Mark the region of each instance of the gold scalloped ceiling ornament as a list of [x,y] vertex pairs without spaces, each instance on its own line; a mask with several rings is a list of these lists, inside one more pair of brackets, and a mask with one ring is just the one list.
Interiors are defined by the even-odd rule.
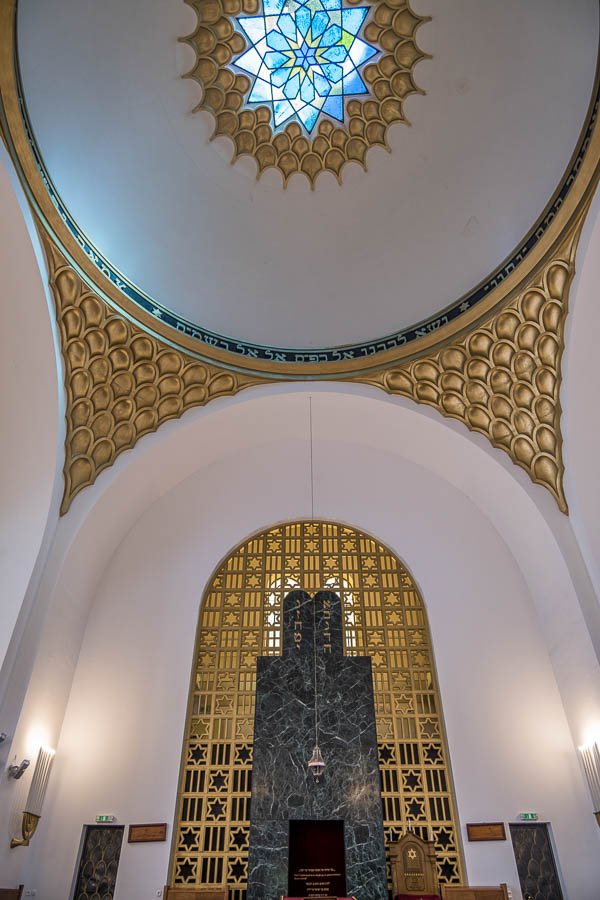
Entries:
[[156,431],[163,422],[180,417],[186,409],[206,404],[217,397],[234,394],[261,379],[234,373],[197,361],[151,336],[114,311],[89,288],[42,231],[61,338],[67,405],[63,495],[61,515],[67,512],[75,496],[86,487],[92,485],[100,473],[111,465],[124,450],[131,449],[143,435]]
[[[575,254],[587,206],[552,255],[501,311],[463,338],[434,353],[405,364],[346,380],[370,384],[432,407],[486,436],[493,446],[501,449],[536,482],[551,492],[563,512],[568,512],[564,491],[559,389],[568,293],[575,271]],[[86,284],[42,229],[61,339],[67,402],[63,500],[60,514],[67,512],[74,497],[115,461],[124,450],[131,449],[143,435],[156,431],[163,422],[180,417],[184,411],[268,380],[259,376],[242,374],[199,361],[142,330],[114,310]]]
[[[388,128],[395,123],[408,123],[403,108],[405,98],[414,93],[424,94],[413,79],[414,68],[419,61],[431,57],[418,48],[416,36],[419,26],[431,18],[415,14],[406,0],[375,0],[371,5],[371,16],[364,29],[364,38],[382,51],[374,62],[365,66],[363,75],[370,92],[365,100],[353,98],[346,101],[345,124],[338,126],[329,118],[321,119],[314,137],[309,136],[300,124],[292,122],[276,133],[271,126],[272,113],[268,106],[244,108],[245,100],[252,87],[251,78],[230,68],[248,43],[233,22],[237,16],[255,16],[260,10],[260,0],[183,0],[196,11],[198,23],[193,33],[180,39],[195,51],[196,63],[184,77],[196,80],[202,91],[202,97],[194,111],[205,110],[212,114],[216,123],[212,137],[224,136],[232,140],[234,148],[232,162],[243,156],[252,156],[257,162],[257,178],[268,168],[279,169],[285,187],[291,176],[297,173],[305,175],[313,188],[320,173],[329,171],[341,182],[342,170],[347,163],[356,162],[366,170],[367,151],[372,147],[380,146],[390,150],[387,140]],[[350,6],[357,6],[363,0],[347,0]]]
[[[575,272],[575,252],[587,208],[549,261],[504,310],[460,340],[435,353],[404,365],[348,380],[370,384],[430,406],[486,436],[493,446],[501,449],[536,482],[551,491],[563,513],[568,511],[564,491],[559,389],[568,291]],[[110,308],[85,283],[43,233],[61,337],[67,399],[64,477],[65,481],[61,515],[67,512],[75,495],[94,482],[101,471],[109,467],[124,450],[131,449],[143,435],[156,431],[164,421],[180,417],[187,408],[204,405],[216,397],[231,395],[248,386],[267,381],[199,362],[142,331]]]
[[[484,435],[555,497],[562,511],[568,512],[564,492],[559,390],[568,292],[574,273],[577,241],[599,178],[600,134],[597,126],[598,98],[597,86],[574,163],[558,197],[544,215],[535,247],[519,261],[511,259],[497,277],[478,318],[476,308],[456,320],[461,336],[447,324],[390,353],[382,350],[378,367],[376,357],[364,357],[364,374],[357,374],[357,362],[264,362],[240,372],[248,361],[206,344],[204,349],[211,362],[197,361],[194,341],[143,312],[124,295],[96,264],[95,256],[75,239],[40,172],[25,125],[15,65],[15,0],[0,0],[0,32],[8,38],[0,43],[0,129],[27,190],[46,251],[61,340],[66,393],[65,485],[61,513],[67,512],[76,493],[95,482],[97,476],[143,436],[192,407],[206,404],[213,398],[232,395],[247,386],[274,381],[323,379],[363,382],[428,405]],[[200,18],[196,35],[206,37],[206,60],[218,51],[212,40],[221,33],[219,66],[232,57],[227,14],[255,11],[254,0],[184,0],[195,9],[212,10],[204,25]],[[237,105],[230,95],[232,72],[225,68],[226,76],[211,83],[217,116],[229,104]],[[395,40],[396,14],[411,12],[401,3],[383,31],[379,42],[386,52]],[[411,46],[408,40],[394,44],[394,58]],[[393,10],[390,0],[374,8]],[[420,23],[413,18],[412,36]],[[139,315],[140,326],[131,324]],[[189,74],[199,79],[200,70]]]
[[515,464],[524,469],[533,481],[547,488],[555,498],[562,512],[568,512],[563,483],[564,469],[560,423],[561,410],[559,394],[564,333],[569,288],[575,273],[575,255],[587,208],[548,262],[503,311],[459,341],[452,343],[441,351],[408,364],[355,380],[379,386],[389,393],[403,396],[435,408],[445,416],[460,420],[471,430],[485,435],[494,447],[504,450]]

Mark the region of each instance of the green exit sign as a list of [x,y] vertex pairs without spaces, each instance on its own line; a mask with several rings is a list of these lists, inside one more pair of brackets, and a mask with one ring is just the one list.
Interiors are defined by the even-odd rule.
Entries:
[[537,821],[539,817],[538,813],[530,812],[524,812],[519,814],[518,818],[523,821]]
[[96,823],[101,824],[112,823],[115,819],[114,815],[97,815],[96,818]]

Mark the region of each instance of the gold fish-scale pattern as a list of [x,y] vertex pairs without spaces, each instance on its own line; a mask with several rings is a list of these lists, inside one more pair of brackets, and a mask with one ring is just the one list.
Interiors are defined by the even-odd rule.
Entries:
[[444,415],[464,422],[469,429],[485,435],[494,446],[507,452],[514,463],[527,471],[533,481],[545,487],[554,495],[562,512],[568,511],[563,485],[564,470],[560,424],[561,409],[559,395],[564,324],[567,310],[568,291],[575,271],[575,253],[582,219],[562,247],[536,278],[508,304],[500,314],[459,341],[432,355],[361,380],[436,408]]
[[[244,100],[251,88],[251,80],[245,75],[235,73],[228,67],[246,47],[246,40],[234,27],[232,17],[258,14],[261,0],[184,0],[196,12],[198,24],[194,32],[180,40],[191,46],[197,56],[194,65],[185,76],[198,82],[202,90],[202,97],[196,109],[209,111],[215,118],[213,137],[224,136],[231,140],[234,148],[232,162],[242,156],[253,156],[257,164],[257,178],[270,166],[281,171],[285,187],[292,175],[299,173],[307,177],[312,187],[321,172],[330,171],[341,182],[342,169],[349,162],[356,162],[365,169],[367,152],[373,145],[388,148],[387,133],[392,123],[407,122],[403,110],[404,99],[412,93],[425,93],[414,83],[413,70],[419,61],[430,56],[418,48],[416,37],[417,28],[431,18],[417,15],[404,0],[381,0],[375,4],[371,19],[365,27],[365,39],[383,51],[377,61],[364,67],[363,74],[372,96],[365,100],[351,99],[346,105],[347,124],[338,127],[329,119],[322,119],[312,139],[296,121],[275,135],[270,125],[271,111],[266,105],[244,110]],[[349,0],[354,6],[364,0]]]
[[[549,260],[539,266],[527,285],[511,298],[503,310],[459,340],[404,365],[344,380],[364,382],[435,408],[444,415],[461,421],[470,429],[484,435],[555,497],[562,512],[568,512],[564,492],[559,390],[569,287],[575,273],[575,253],[587,206]],[[77,493],[94,482],[100,472],[111,465],[122,451],[133,448],[139,438],[192,407],[204,405],[216,397],[232,395],[247,386],[268,381],[260,375],[243,374],[199,361],[146,332],[109,307],[79,276],[47,235],[43,234],[61,339],[66,391],[65,483],[61,514],[66,513]]]
[[149,335],[115,312],[87,286],[54,245],[44,239],[61,338],[67,400],[64,481],[61,515],[67,512],[74,497],[85,487],[93,484],[100,472],[110,466],[121,452],[132,448],[142,436],[155,431],[162,422],[179,417],[189,408],[204,405],[217,397],[235,393],[258,380],[199,362]]

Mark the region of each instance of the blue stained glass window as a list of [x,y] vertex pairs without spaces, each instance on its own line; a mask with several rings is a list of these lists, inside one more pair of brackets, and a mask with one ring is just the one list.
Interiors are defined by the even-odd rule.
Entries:
[[369,93],[359,69],[379,51],[358,36],[369,11],[368,7],[342,8],[342,0],[264,0],[262,15],[237,19],[250,47],[235,60],[235,65],[253,77],[254,81],[247,102],[270,105],[272,111],[274,131],[295,119],[301,122],[310,134],[322,113],[340,121],[344,120],[345,97]]

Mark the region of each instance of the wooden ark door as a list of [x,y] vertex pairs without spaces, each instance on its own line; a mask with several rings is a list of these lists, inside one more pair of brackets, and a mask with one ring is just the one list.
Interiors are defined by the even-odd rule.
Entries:
[[118,866],[124,830],[123,826],[91,826],[85,826],[85,831],[73,900],[113,900]]
[[510,831],[522,893],[524,900],[564,900],[550,839],[548,825],[544,823],[534,824],[510,824]]

